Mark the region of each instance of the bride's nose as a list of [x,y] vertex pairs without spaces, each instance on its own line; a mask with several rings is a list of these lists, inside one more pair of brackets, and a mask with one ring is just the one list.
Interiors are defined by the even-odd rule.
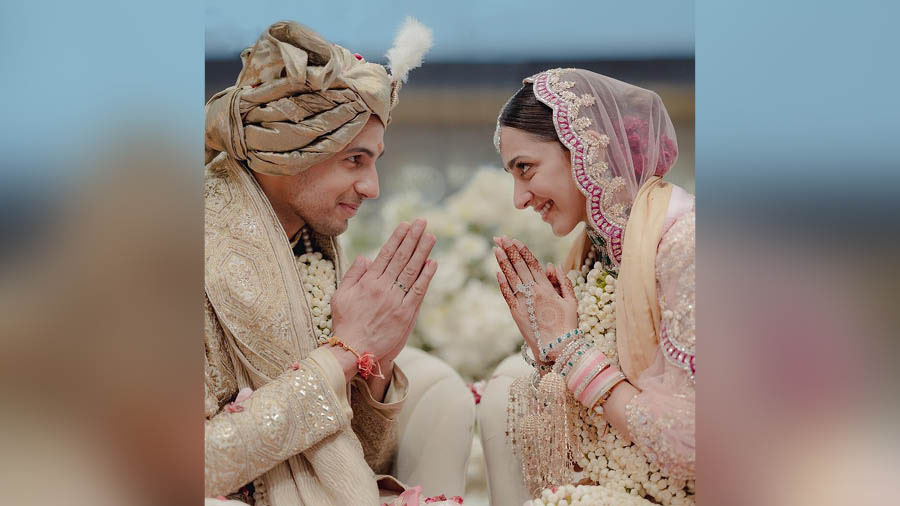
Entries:
[[514,204],[517,209],[525,209],[533,197],[533,194],[529,191],[525,190],[522,183],[516,180],[514,188]]

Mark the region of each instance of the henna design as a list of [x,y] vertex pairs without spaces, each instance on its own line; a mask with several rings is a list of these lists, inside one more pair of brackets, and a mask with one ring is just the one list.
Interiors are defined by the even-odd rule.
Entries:
[[527,266],[531,269],[534,274],[543,273],[543,269],[541,268],[540,264],[534,255],[527,247],[523,245],[521,255]]
[[519,252],[516,248],[512,246],[508,246],[508,247],[504,249],[505,252],[510,261],[514,264],[523,260]]
[[497,257],[500,268],[509,284],[514,285],[519,282],[519,278],[509,261],[505,256],[501,258],[500,253],[504,251],[498,248],[495,252],[495,254]]
[[550,268],[548,263],[548,267],[545,274],[548,280],[558,295],[563,296],[561,285],[558,277],[555,270]]
[[563,286],[566,294],[571,298],[575,298],[575,294],[574,287],[571,280],[568,276],[563,276]]
[[[560,327],[565,317],[564,311],[555,300],[540,294],[537,294],[535,303],[536,313],[538,324],[542,331],[548,331]],[[556,337],[547,335],[546,338],[551,338]]]
[[517,301],[515,296],[510,288],[508,283],[502,273],[497,273],[497,278],[501,293],[510,308],[515,308],[517,305]]

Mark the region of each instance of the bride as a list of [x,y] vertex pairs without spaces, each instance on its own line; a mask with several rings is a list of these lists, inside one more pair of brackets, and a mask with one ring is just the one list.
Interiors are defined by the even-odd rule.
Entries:
[[551,69],[524,80],[524,85],[503,107],[494,138],[506,171],[515,179],[514,205],[521,210],[531,206],[559,237],[567,234],[583,221],[586,229],[573,244],[565,266],[541,266],[526,245],[515,239],[495,238],[499,287],[524,338],[522,358],[511,357],[501,363],[482,397],[479,417],[492,505],[519,504],[538,497],[542,504],[693,504],[695,467],[694,196],[661,179],[676,161],[677,147],[673,126],[657,93],[580,69]]

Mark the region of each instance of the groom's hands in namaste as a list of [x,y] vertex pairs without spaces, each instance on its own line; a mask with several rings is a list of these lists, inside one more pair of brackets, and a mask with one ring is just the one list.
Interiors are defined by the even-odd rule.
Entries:
[[[548,264],[546,272],[531,252],[519,239],[495,238],[494,253],[502,272],[496,273],[501,292],[509,307],[513,318],[525,340],[538,360],[540,348],[554,339],[578,326],[577,313],[577,301],[572,283],[559,268]],[[541,343],[536,342],[526,305],[524,293],[516,290],[520,283],[526,284],[533,281],[534,306]],[[551,360],[555,359],[559,351],[555,350],[548,354]]]
[[[412,224],[400,223],[373,261],[359,255],[349,269],[331,299],[333,335],[361,354],[369,351],[375,355],[386,377],[383,387],[390,376],[394,359],[404,347],[413,327],[424,296],[437,268],[437,261],[428,258],[435,243],[435,236],[424,232],[427,222],[423,219],[415,219]],[[343,367],[348,382],[358,372],[355,358],[348,352],[332,347],[331,349]],[[379,398],[379,392],[373,392],[373,396]]]

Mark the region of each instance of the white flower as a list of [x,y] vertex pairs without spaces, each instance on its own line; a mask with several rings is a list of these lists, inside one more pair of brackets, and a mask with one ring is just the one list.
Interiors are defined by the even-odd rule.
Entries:
[[432,301],[423,305],[416,331],[423,336],[423,341],[431,347],[433,352],[466,377],[477,377],[511,352],[521,339],[513,321],[508,316],[508,309],[497,289],[478,280],[470,279],[458,292],[442,301]]
[[470,233],[465,233],[457,238],[452,249],[452,254],[462,262],[466,263],[477,260],[486,256],[489,249],[489,243],[484,237]]
[[381,207],[380,214],[382,221],[393,229],[399,222],[412,220],[420,213],[422,197],[420,193],[413,191],[397,194],[389,200]]
[[454,255],[434,255],[435,260],[438,262],[438,268],[429,286],[429,290],[426,295],[425,301],[430,302],[447,296],[451,296],[462,287],[466,280],[466,273],[463,263]]
[[442,209],[431,209],[424,212],[422,215],[427,221],[427,227],[430,232],[436,235],[439,241],[453,238],[466,231],[466,223]]
[[331,313],[330,300],[336,286],[336,275],[333,263],[329,260],[323,258],[321,253],[315,252],[298,256],[295,260],[312,318],[317,339],[320,344],[326,340],[331,333]]

